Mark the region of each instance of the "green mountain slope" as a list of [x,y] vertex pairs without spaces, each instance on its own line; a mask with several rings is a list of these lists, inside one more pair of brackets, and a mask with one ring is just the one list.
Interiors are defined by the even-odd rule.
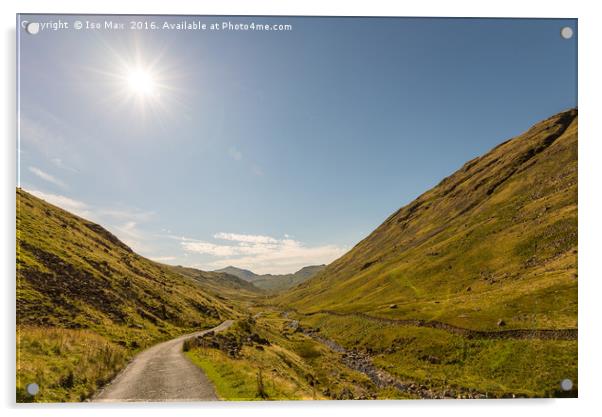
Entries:
[[260,276],[251,271],[245,269],[239,268],[233,266],[229,266],[224,268],[213,271],[215,272],[224,273],[235,276],[246,281],[251,282]]
[[221,293],[225,287],[234,290],[241,290],[241,292],[236,295],[236,298],[248,298],[253,295],[261,293],[261,289],[256,286],[251,282],[230,273],[214,271],[212,272],[203,271],[193,268],[178,266],[168,267],[178,273],[196,280],[207,287],[214,289],[216,293]]
[[281,306],[292,306],[304,312],[335,310],[339,312],[366,312],[378,316],[399,319],[435,320],[462,327],[475,329],[520,328],[571,328],[577,326],[577,110],[569,110],[537,124],[523,134],[498,146],[485,155],[469,161],[459,170],[392,215],[372,233],[315,277],[280,297]]
[[[25,383],[32,382],[47,386],[37,395],[38,400],[60,400],[84,398],[122,366],[125,360],[141,348],[180,334],[215,325],[225,319],[239,316],[245,305],[245,297],[251,297],[257,290],[246,282],[230,275],[180,269],[151,261],[138,255],[104,228],[52,205],[22,190],[17,188],[17,336],[18,352],[17,385],[22,401]],[[97,345],[99,354],[109,352],[101,359],[82,353]]]
[[[525,133],[468,162],[459,170],[392,215],[371,234],[313,278],[276,298],[273,302],[305,328],[313,328],[321,338],[333,340],[345,348],[368,356],[377,367],[402,380],[456,397],[467,391],[495,397],[576,397],[578,391],[577,304],[577,110],[569,110],[538,123]],[[560,390],[560,380],[569,379],[574,383],[570,391]]]
[[295,273],[278,275],[267,274],[259,276],[252,283],[257,287],[270,291],[274,291],[274,292],[286,290],[306,281],[317,274],[325,268],[325,265],[313,265],[304,267]]
[[293,287],[309,279],[324,269],[326,265],[314,265],[304,267],[294,273],[288,274],[268,274],[258,275],[251,271],[230,266],[213,272],[221,272],[236,276],[244,280],[251,282],[256,287],[273,292],[285,290]]

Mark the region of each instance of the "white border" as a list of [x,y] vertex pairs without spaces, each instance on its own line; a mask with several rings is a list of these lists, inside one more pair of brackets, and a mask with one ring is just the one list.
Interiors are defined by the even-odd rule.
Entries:
[[[602,39],[600,15],[595,6],[596,2],[575,0],[530,2],[524,0],[488,1],[455,0],[392,2],[377,0],[360,1],[348,0],[333,1],[319,0],[289,1],[246,0],[230,1],[150,0],[138,1],[111,0],[97,1],[57,0],[50,2],[42,0],[16,1],[0,1],[2,33],[2,78],[4,98],[0,104],[4,131],[0,167],[2,173],[1,240],[3,305],[1,354],[0,405],[9,415],[18,414],[28,416],[80,415],[84,412],[92,416],[104,416],[112,410],[134,416],[163,416],[168,413],[180,416],[206,414],[214,415],[275,416],[337,415],[360,416],[375,412],[381,415],[438,415],[467,417],[472,415],[503,416],[510,414],[535,413],[548,416],[588,415],[601,408],[597,401],[600,387],[601,361],[600,328],[602,288],[596,254],[601,246],[596,244],[602,235],[600,197],[602,174],[600,99],[602,95],[600,77],[602,70],[598,41]],[[188,406],[159,404],[128,406],[92,405],[19,406],[14,404],[14,321],[15,179],[15,16],[17,12],[44,13],[85,13],[282,15],[430,16],[483,17],[564,17],[579,18],[579,99],[580,115],[579,138],[579,276],[580,280],[579,319],[579,400],[532,400],[361,402],[192,404]]]

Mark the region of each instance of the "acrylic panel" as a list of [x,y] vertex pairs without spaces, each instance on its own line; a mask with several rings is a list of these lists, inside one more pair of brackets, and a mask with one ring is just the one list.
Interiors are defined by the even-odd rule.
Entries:
[[577,19],[116,15],[22,15],[17,15],[18,150],[16,242],[17,402],[456,399],[576,397],[578,392],[577,358]]

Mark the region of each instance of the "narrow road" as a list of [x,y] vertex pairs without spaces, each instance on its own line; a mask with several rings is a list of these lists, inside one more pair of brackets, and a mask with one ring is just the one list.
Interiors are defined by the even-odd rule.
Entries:
[[121,373],[95,396],[91,401],[102,402],[152,401],[185,401],[218,400],[212,384],[200,369],[185,357],[182,349],[184,341],[192,337],[205,334],[210,331],[218,332],[226,329],[232,325],[233,320],[227,320],[214,328],[182,336],[153,346],[137,355]]

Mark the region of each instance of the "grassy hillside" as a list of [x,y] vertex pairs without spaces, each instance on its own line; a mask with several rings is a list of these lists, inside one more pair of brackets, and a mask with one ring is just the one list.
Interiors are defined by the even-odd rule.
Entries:
[[216,271],[236,276],[246,281],[251,282],[256,287],[271,292],[276,292],[288,289],[306,281],[324,269],[326,265],[313,265],[304,267],[295,273],[285,274],[266,274],[260,275],[256,274],[251,271],[230,266]]
[[277,275],[270,274],[260,275],[252,281],[255,286],[272,292],[276,292],[286,290],[306,281],[324,269],[326,265],[317,265],[313,266],[307,266],[294,273]]
[[387,317],[438,320],[465,327],[494,329],[501,317],[508,328],[559,327],[575,327],[577,322],[577,111],[572,110],[555,116],[536,125],[523,135],[501,144],[485,155],[468,162],[459,170],[394,214],[349,252],[331,264],[321,273],[282,297],[280,302],[309,312],[327,309],[346,311],[367,311]]
[[[259,275],[233,267],[215,273],[160,264],[139,256],[105,229],[17,189],[17,401],[74,401],[88,398],[98,387],[113,377],[136,352],[159,341],[217,324],[229,317],[238,321],[224,333],[210,334],[186,343],[186,355],[207,373],[224,399],[473,398],[524,396],[576,396],[577,388],[577,110],[572,110],[553,116],[469,163],[393,215],[346,254],[328,266],[308,267],[289,275]],[[32,381],[40,385],[40,393],[32,399],[24,387]],[[573,391],[563,393],[558,386],[565,377],[574,381]],[[277,297],[272,292],[297,285]]]
[[251,282],[260,276],[251,271],[245,269],[229,266],[224,268],[216,270],[215,272],[224,273],[238,277],[246,281]]
[[25,386],[32,381],[41,386],[36,401],[78,400],[88,396],[115,373],[133,353],[149,345],[176,335],[215,325],[227,318],[237,317],[244,303],[243,298],[252,294],[255,289],[237,278],[223,274],[184,271],[148,260],[138,255],[101,226],[78,217],[18,189],[17,194],[17,394],[19,400],[26,401]]
[[[520,329],[576,329],[577,320],[577,110],[569,110],[538,123],[522,135],[501,144],[486,154],[468,162],[456,172],[394,214],[350,251],[313,278],[279,297],[276,301],[280,307],[297,309],[296,317],[306,325],[318,325],[325,334],[347,347],[359,344],[369,352],[379,352],[377,362],[401,375],[430,384],[454,383],[475,388],[488,387],[499,394],[510,393],[533,396],[556,395],[560,374],[576,382],[577,360],[575,333],[567,340],[541,340],[534,333],[523,341],[513,341],[514,335],[508,339],[471,341],[448,330],[455,327],[472,330],[493,331]],[[539,374],[535,376],[521,370],[520,363],[529,363]],[[379,345],[378,339],[391,341],[389,348]],[[368,321],[358,312],[384,321]]]
[[397,392],[393,393],[377,386],[364,374],[343,365],[340,361],[341,355],[308,336],[292,321],[273,311],[265,311],[239,321],[225,332],[215,335],[209,335],[191,340],[184,345],[189,358],[202,369],[213,383],[220,398],[228,400],[289,400],[312,399],[359,399],[404,397],[403,393]]
[[[225,291],[238,300],[249,300],[262,293],[261,289],[256,286],[252,283],[235,275],[228,273],[215,271],[213,272],[202,271],[194,268],[190,268],[179,266],[170,266],[169,268],[175,272],[197,281],[205,287],[213,289],[215,294],[220,294]],[[235,294],[231,293],[235,290]]]

